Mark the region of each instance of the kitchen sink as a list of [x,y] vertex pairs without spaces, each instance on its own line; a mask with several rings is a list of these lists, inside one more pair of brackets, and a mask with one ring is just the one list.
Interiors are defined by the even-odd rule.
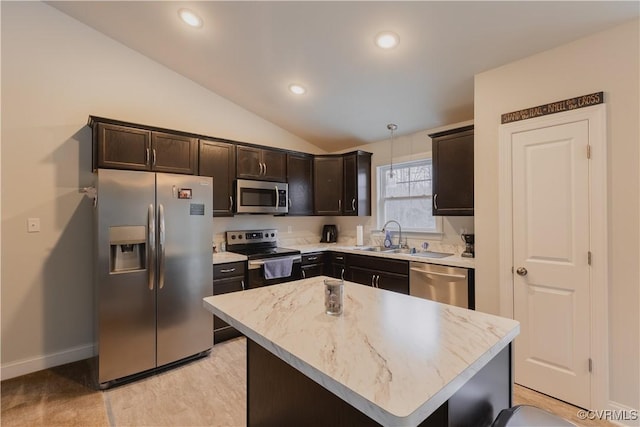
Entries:
[[412,256],[430,258],[443,258],[454,255],[453,253],[431,252],[433,251],[426,251],[422,252],[418,252],[411,254]]
[[354,249],[362,251],[372,252],[391,253],[406,253],[406,254],[410,253],[410,249],[408,248],[389,248],[378,246],[369,246],[365,247],[360,247],[354,248]]

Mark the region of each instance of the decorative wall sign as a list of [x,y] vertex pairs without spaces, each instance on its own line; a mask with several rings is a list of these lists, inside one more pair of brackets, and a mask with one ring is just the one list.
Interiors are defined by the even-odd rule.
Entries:
[[501,119],[502,124],[529,119],[537,117],[586,107],[603,103],[604,101],[604,92],[597,92],[590,94],[581,96],[534,107],[508,113],[502,114]]

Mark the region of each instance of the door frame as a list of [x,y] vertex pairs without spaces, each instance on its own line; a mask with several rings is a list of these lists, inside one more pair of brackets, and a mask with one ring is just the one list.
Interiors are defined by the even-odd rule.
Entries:
[[507,124],[499,126],[499,269],[500,315],[513,319],[514,313],[512,186],[512,134],[544,127],[548,127],[577,121],[588,120],[589,136],[589,143],[591,147],[591,161],[589,167],[589,179],[590,249],[592,253],[592,262],[590,272],[590,356],[593,362],[590,399],[592,408],[607,408],[609,401],[608,322],[608,249],[607,158],[606,103],[594,106]]

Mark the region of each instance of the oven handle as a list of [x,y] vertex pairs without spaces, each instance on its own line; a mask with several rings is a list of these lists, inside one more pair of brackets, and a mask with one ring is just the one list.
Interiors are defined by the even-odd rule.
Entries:
[[[265,260],[252,260],[248,261],[248,270],[257,269],[264,265]],[[292,259],[294,263],[299,262],[301,262],[301,255],[293,255],[295,256],[286,257],[282,257],[268,258],[269,260],[284,259]]]

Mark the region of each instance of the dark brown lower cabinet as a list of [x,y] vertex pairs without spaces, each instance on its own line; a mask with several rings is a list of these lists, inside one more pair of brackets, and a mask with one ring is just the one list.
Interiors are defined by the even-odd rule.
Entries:
[[336,278],[341,278],[346,279],[345,273],[346,265],[346,255],[343,253],[333,252],[328,253],[328,260],[325,264],[325,270],[324,274],[331,277]]
[[[380,426],[380,424],[343,400],[338,396],[253,341],[247,338],[247,425],[251,427],[291,426],[324,427]],[[511,345],[508,345],[469,379],[447,400],[443,403],[417,426],[422,427],[489,427],[501,410],[512,406],[513,379],[511,371]]]
[[347,266],[345,279],[357,283],[363,284],[404,294],[409,294],[409,261],[388,259],[372,256],[349,254],[347,258]]
[[303,279],[323,275],[325,270],[325,252],[315,252],[313,253],[303,254],[301,258],[301,276]]
[[[216,295],[245,290],[245,279],[246,269],[245,262],[236,262],[232,263],[217,264],[213,266],[213,294]],[[241,333],[229,325],[221,319],[214,315],[213,324],[214,344],[220,342],[242,335]]]

